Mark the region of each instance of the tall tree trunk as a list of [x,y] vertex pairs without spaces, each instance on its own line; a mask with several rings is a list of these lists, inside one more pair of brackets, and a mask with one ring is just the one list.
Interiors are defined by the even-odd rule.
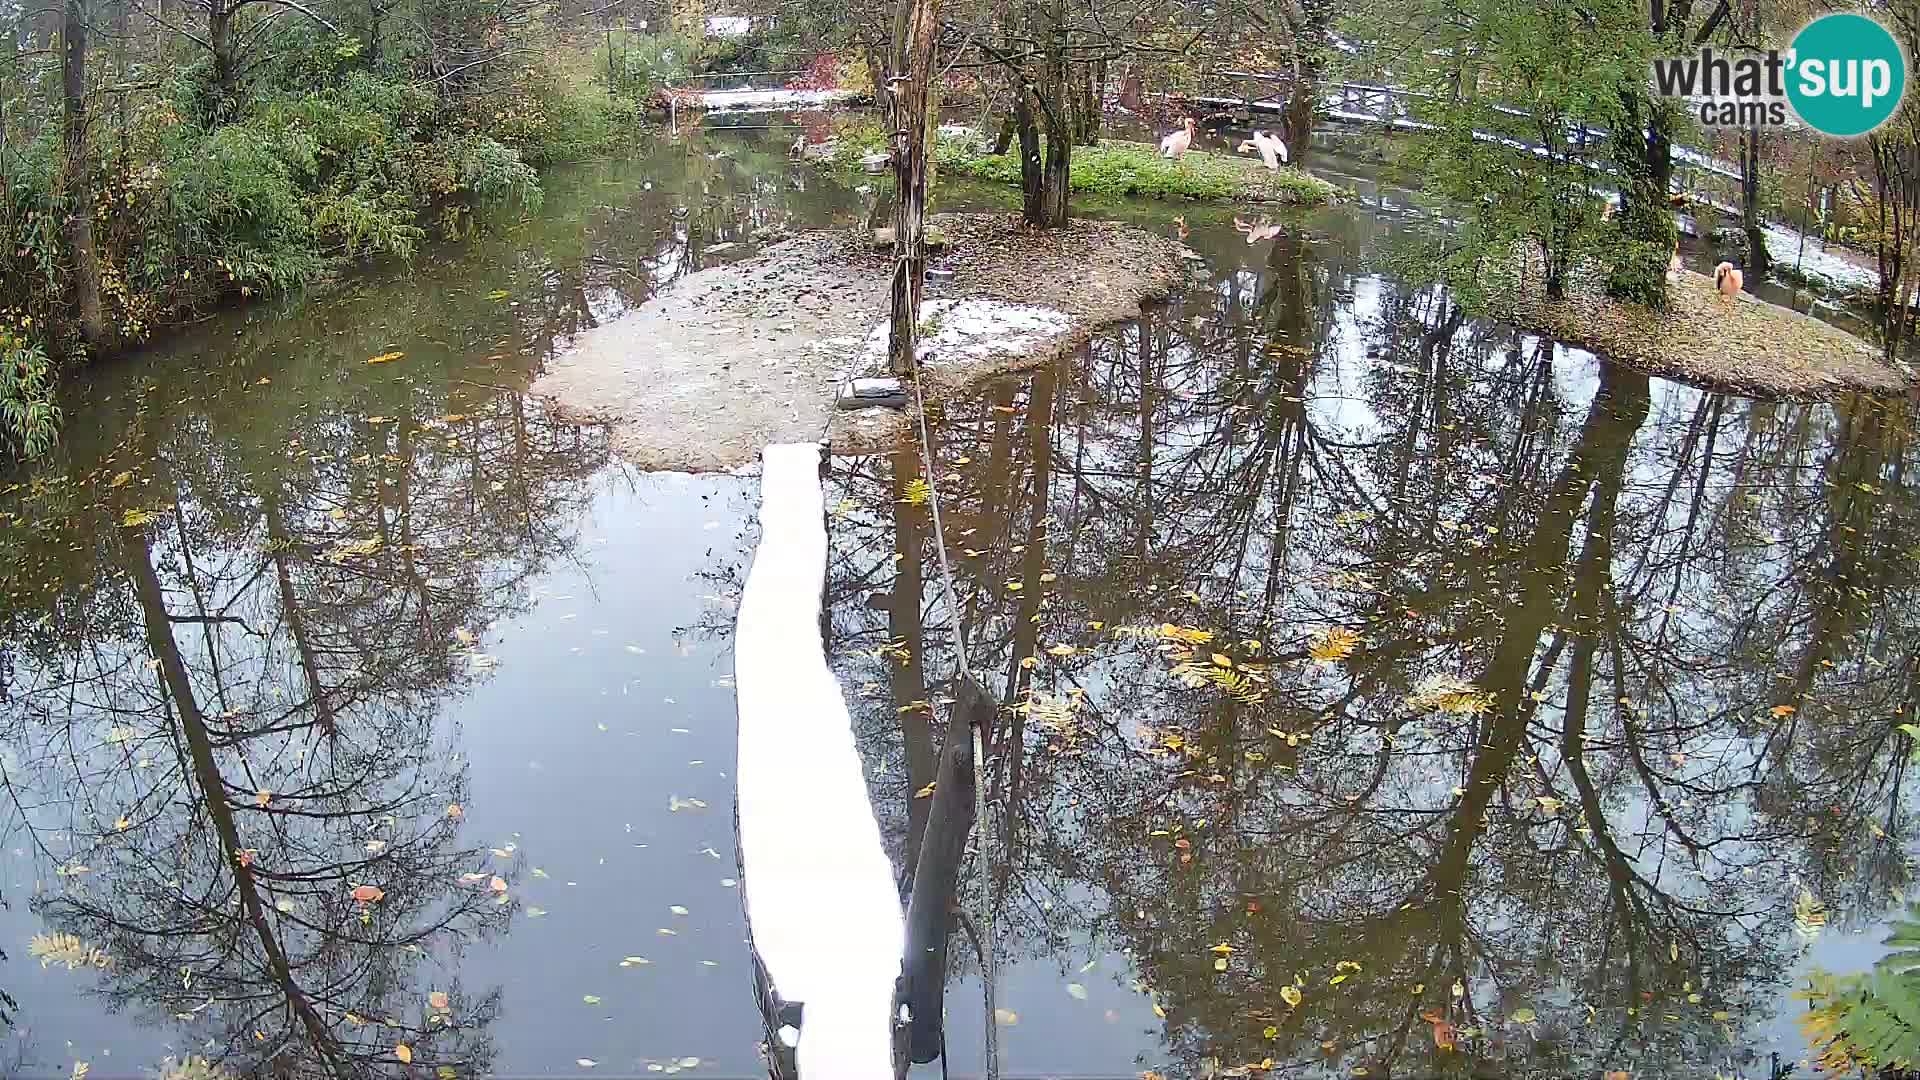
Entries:
[[87,144],[87,24],[80,0],[66,0],[62,30],[62,57],[64,180],[68,213],[66,233],[73,260],[71,290],[81,335],[90,348],[102,347],[108,339],[99,290],[99,273],[93,234],[93,201]]
[[1667,306],[1666,268],[1679,239],[1667,196],[1671,178],[1671,144],[1667,134],[1668,121],[1664,105],[1641,91],[1621,90],[1623,118],[1611,137],[1614,161],[1620,175],[1622,199],[1617,225],[1627,244],[1608,269],[1607,292],[1614,297],[1658,309]]
[[[369,0],[368,5],[369,20],[366,43],[366,61],[369,69],[377,69],[380,65],[382,50],[382,24],[387,8],[380,0]],[[608,41],[609,68],[613,62],[611,32],[609,28]],[[608,83],[610,90],[616,86],[611,69]]]
[[896,197],[894,212],[893,247],[895,257],[890,310],[889,359],[891,371],[899,377],[913,373],[918,314],[924,282],[926,256],[924,228],[927,183],[928,87],[933,71],[933,52],[937,31],[933,0],[899,0],[901,13],[895,25],[907,27],[898,52],[902,63],[890,80],[887,97],[894,128],[893,159]]
[[1064,11],[1056,4],[1052,17],[1048,55],[1045,62],[1044,96],[1041,103],[1046,135],[1046,155],[1042,187],[1040,228],[1063,228],[1068,221],[1070,198],[1070,167],[1074,140],[1070,114],[1070,63],[1066,54]]
[[1760,198],[1761,190],[1759,172],[1761,132],[1757,122],[1742,133],[1742,197],[1743,225],[1748,244],[1745,272],[1747,277],[1757,283],[1768,271],[1771,260],[1765,243],[1764,224]]
[[212,54],[213,78],[215,93],[211,119],[216,125],[231,120],[238,110],[238,70],[237,49],[233,33],[233,10],[226,0],[214,0],[208,14],[208,43]]
[[1043,207],[1043,173],[1039,131],[1030,90],[1023,80],[1017,88],[1014,117],[1020,145],[1024,220],[1030,225],[1044,228],[1046,222]]
[[1296,166],[1302,165],[1310,154],[1312,133],[1315,125],[1315,107],[1320,87],[1322,64],[1316,58],[1296,56],[1286,109],[1283,119],[1284,134],[1283,138],[1289,151],[1289,162]]

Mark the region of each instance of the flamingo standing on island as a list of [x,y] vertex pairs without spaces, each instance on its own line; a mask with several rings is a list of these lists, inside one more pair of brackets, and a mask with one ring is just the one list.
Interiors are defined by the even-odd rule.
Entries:
[[1164,137],[1160,144],[1162,157],[1177,159],[1187,153],[1190,148],[1195,135],[1195,120],[1189,117],[1184,119],[1182,128]]
[[1239,144],[1236,152],[1243,153],[1251,149],[1256,150],[1261,156],[1266,166],[1271,170],[1277,171],[1279,164],[1289,161],[1288,150],[1284,142],[1278,137],[1263,131],[1252,132],[1252,138]]
[[1743,288],[1743,272],[1724,260],[1715,267],[1714,278],[1716,288],[1723,299],[1730,301],[1736,298]]

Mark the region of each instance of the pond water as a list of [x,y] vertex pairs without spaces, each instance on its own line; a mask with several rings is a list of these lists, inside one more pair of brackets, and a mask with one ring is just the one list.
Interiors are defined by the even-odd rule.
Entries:
[[[1187,292],[1058,364],[996,382],[934,416],[935,476],[910,452],[832,461],[827,646],[851,705],[883,834],[898,865],[911,852],[955,666],[920,479],[940,491],[970,661],[1006,705],[1004,751],[990,776],[993,863],[963,884],[994,904],[1005,1076],[1196,1076],[1268,1062],[1290,1076],[1763,1076],[1801,1056],[1789,993],[1811,963],[1858,968],[1911,882],[1909,762],[1920,566],[1909,420],[1902,407],[1764,403],[1689,389],[1481,321],[1380,271],[1408,200],[1332,159],[1367,196],[1345,207],[1287,215],[1278,239],[1249,246],[1224,210],[1102,203],[1086,209],[1187,237],[1210,260]],[[856,224],[865,197],[784,162],[790,131],[733,130],[554,176],[541,212],[322,294],[218,317],[144,356],[83,371],[55,458],[6,483],[0,650],[0,987],[12,1000],[0,1060],[17,1076],[136,1076],[201,1055],[237,1072],[288,1075],[766,1075],[732,830],[731,615],[754,543],[752,478],[635,473],[611,458],[602,431],[553,423],[522,392],[542,361],[678,275],[742,251],[758,230]],[[984,1024],[978,964],[964,935],[955,944],[947,1037],[954,1075],[977,1075]],[[953,187],[943,205],[1004,205],[1006,194]],[[1453,1026],[1459,1049],[1441,1052],[1428,1014]]]

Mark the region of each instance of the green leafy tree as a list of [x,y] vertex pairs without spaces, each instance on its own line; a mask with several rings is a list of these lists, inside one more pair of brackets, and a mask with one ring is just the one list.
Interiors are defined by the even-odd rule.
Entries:
[[1436,60],[1408,71],[1411,112],[1433,129],[1419,146],[1418,159],[1429,190],[1445,199],[1463,218],[1419,253],[1423,262],[1473,304],[1516,268],[1541,276],[1548,299],[1563,299],[1575,270],[1590,259],[1613,265],[1655,256],[1664,263],[1666,251],[1644,251],[1602,218],[1595,188],[1606,182],[1596,132],[1631,122],[1624,112],[1622,92],[1644,81],[1652,45],[1635,4],[1621,0],[1585,5],[1562,1],[1520,6],[1484,0],[1442,1],[1420,6],[1411,20],[1396,12],[1392,21],[1351,28],[1385,55],[1420,50]]

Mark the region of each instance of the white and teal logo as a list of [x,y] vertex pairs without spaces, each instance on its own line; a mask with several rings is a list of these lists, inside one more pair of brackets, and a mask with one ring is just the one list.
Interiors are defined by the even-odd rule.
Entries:
[[1704,127],[1786,126],[1788,108],[1807,126],[1820,133],[1843,138],[1867,134],[1891,117],[1903,100],[1908,74],[1908,60],[1895,38],[1875,19],[1852,13],[1834,13],[1818,17],[1801,29],[1787,51],[1773,50],[1727,56],[1707,47],[1692,56],[1656,58],[1653,62],[1654,87],[1663,96],[1686,99]]
[[1889,118],[1901,103],[1907,78],[1907,61],[1895,38],[1875,20],[1858,14],[1838,13],[1819,17],[1798,32],[1788,56],[1787,98],[1802,121],[1817,131],[1830,136],[1847,137],[1867,134]]

